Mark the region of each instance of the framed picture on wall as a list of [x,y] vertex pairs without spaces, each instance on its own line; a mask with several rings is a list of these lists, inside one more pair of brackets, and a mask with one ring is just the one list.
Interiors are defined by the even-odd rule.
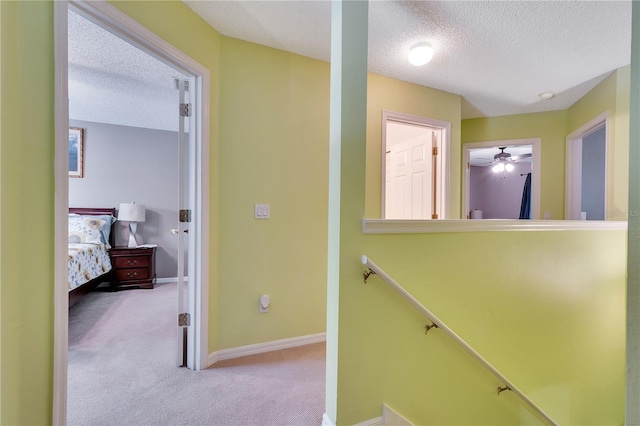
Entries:
[[83,135],[83,128],[69,128],[69,177],[74,177],[83,178],[83,148],[84,144]]

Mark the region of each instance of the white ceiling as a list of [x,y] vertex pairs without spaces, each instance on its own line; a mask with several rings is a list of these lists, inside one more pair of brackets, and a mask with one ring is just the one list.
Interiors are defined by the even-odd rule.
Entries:
[[[462,118],[470,118],[567,109],[615,69],[630,63],[631,1],[515,1],[371,1],[369,7],[369,71],[461,95],[463,99]],[[326,61],[330,60],[330,1],[182,1],[222,34]],[[434,60],[422,67],[413,67],[406,59],[410,46],[419,41],[429,41],[435,49]],[[541,101],[537,95],[550,89],[558,95],[550,101]]]
[[[514,157],[526,154],[532,154],[532,145],[497,145],[497,147],[470,149],[470,165],[475,166],[486,166],[492,164],[494,161],[494,156],[502,151],[498,147],[507,147],[503,152],[511,154]],[[524,159],[518,161],[531,162],[531,157]]]
[[[630,63],[631,1],[389,1],[370,1],[369,14],[369,71],[462,95],[462,118],[469,118],[566,109],[614,70]],[[177,130],[177,91],[173,89],[173,80],[179,73],[108,32],[70,12],[69,19],[69,78],[70,116],[74,119],[169,130]],[[330,1],[191,1],[182,1],[222,34],[326,61],[330,58]],[[435,48],[434,60],[422,67],[413,67],[405,58],[411,44],[424,40],[429,41]],[[536,95],[550,89],[558,95],[552,100],[542,101]]]
[[69,111],[71,119],[146,128],[178,131],[178,92],[174,84],[174,78],[185,78],[180,73],[142,51],[75,13],[69,12]]

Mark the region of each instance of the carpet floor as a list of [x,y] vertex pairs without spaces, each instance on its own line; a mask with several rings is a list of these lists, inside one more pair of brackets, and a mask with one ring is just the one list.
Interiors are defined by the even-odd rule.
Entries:
[[325,388],[325,344],[321,343],[218,362],[214,367],[199,372],[177,367],[175,356],[176,329],[175,324],[176,288],[174,284],[159,284],[154,290],[129,290],[117,292],[92,292],[69,310],[68,426],[127,425],[218,425],[222,426],[285,425],[321,425],[324,410]]

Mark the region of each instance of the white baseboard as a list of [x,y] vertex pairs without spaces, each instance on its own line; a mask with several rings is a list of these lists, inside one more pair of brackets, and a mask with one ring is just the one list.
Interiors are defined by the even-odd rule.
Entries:
[[336,426],[335,424],[330,418],[327,413],[324,413],[323,416],[322,422],[322,426]]
[[278,340],[256,344],[249,345],[217,351],[209,354],[208,358],[207,367],[211,366],[217,362],[223,360],[273,351],[322,342],[326,341],[326,333],[319,333],[308,335]]
[[378,417],[361,422],[353,426],[384,426],[384,422],[383,417]]
[[[156,283],[160,284],[177,282],[177,277],[167,277],[163,278],[156,278]],[[184,282],[186,282],[188,281],[188,277],[184,277]]]

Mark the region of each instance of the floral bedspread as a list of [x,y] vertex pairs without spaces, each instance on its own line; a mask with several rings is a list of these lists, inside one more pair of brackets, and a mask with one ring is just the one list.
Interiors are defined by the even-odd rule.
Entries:
[[105,244],[79,243],[70,243],[68,249],[68,276],[69,290],[72,290],[81,285],[111,270],[112,267],[108,252]]

